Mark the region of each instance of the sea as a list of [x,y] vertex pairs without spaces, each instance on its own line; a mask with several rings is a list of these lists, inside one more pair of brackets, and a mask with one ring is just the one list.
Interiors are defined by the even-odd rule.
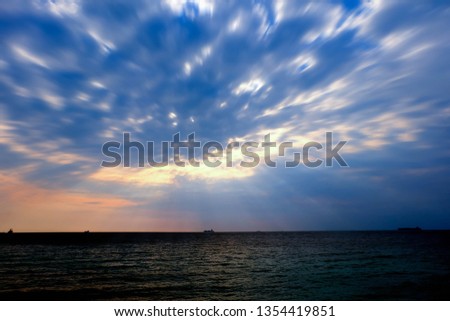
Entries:
[[371,232],[263,232],[241,233],[28,233],[0,234],[0,300],[284,300],[450,300],[450,231],[375,231]]

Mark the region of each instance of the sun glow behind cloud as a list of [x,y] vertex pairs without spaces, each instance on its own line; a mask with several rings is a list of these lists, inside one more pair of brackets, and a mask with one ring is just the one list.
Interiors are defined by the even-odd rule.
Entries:
[[200,167],[193,167],[189,165],[185,167],[179,167],[175,165],[171,165],[159,168],[150,167],[144,168],[127,168],[123,167],[107,168],[102,168],[88,177],[91,179],[106,182],[111,182],[121,184],[129,184],[141,186],[176,185],[179,178],[185,178],[188,180],[200,180],[206,183],[218,183],[225,180],[237,180],[249,177],[253,175],[255,169],[236,167],[227,167],[223,165],[219,167],[208,167],[201,163]]

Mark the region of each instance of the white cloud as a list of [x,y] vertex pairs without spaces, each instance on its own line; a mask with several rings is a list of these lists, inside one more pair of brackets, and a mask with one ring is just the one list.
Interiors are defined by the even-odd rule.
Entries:
[[21,58],[26,61],[37,65],[45,68],[49,68],[48,64],[47,63],[44,59],[29,51],[21,47],[14,45],[13,44],[12,48],[15,53]]
[[96,31],[92,30],[89,30],[88,33],[98,44],[104,54],[106,54],[115,49],[116,47],[112,41],[106,39],[102,36]]
[[265,84],[263,80],[260,78],[255,78],[245,82],[244,82],[240,84],[233,90],[233,94],[236,95],[240,95],[246,93],[256,94]]
[[45,101],[47,103],[53,108],[58,110],[62,108],[63,106],[63,99],[60,97],[56,95],[49,93],[44,93],[41,95],[41,99]]
[[104,89],[106,88],[104,84],[98,81],[94,80],[90,82],[91,85],[96,88]]
[[34,2],[38,8],[43,10],[47,10],[55,14],[60,16],[65,15],[74,15],[78,13],[80,5],[78,0],[38,0]]
[[194,5],[199,9],[199,14],[208,15],[213,15],[214,11],[214,7],[215,5],[213,0],[165,0],[165,3],[174,13],[179,14],[185,13],[189,14],[189,5]]
[[192,68],[190,63],[185,63],[184,66],[184,72],[186,76],[189,76],[191,74]]

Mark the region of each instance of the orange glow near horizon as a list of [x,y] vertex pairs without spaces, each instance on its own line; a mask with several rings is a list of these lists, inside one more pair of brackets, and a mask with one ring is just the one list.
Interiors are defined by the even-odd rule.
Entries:
[[95,231],[154,231],[158,232],[171,231],[193,231],[201,229],[195,223],[173,219],[176,215],[169,213],[163,213],[139,208],[139,203],[115,196],[103,194],[90,194],[86,192],[78,192],[67,190],[48,189],[26,182],[17,175],[0,171],[0,201],[2,205],[2,219],[0,230],[8,231],[10,227],[16,232],[81,232],[86,230]]

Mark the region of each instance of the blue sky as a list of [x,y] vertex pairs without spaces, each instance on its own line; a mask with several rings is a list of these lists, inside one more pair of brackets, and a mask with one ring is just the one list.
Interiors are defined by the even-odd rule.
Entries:
[[[425,228],[450,228],[449,146],[450,84],[450,6],[447,1],[378,1],[212,1],[133,1],[19,0],[0,3],[0,229],[14,228],[18,231],[78,231],[87,229],[101,231],[186,231],[213,228],[217,230],[289,230],[390,229],[400,226],[421,226]],[[316,168],[218,168],[213,170],[202,168],[101,168],[101,145],[110,140],[121,140],[122,132],[130,132],[134,140],[169,140],[177,131],[184,137],[193,132],[200,141],[261,140],[269,133],[278,141],[292,141],[296,147],[309,140],[322,141],[329,130],[339,139],[349,141],[341,152],[350,167]]]

